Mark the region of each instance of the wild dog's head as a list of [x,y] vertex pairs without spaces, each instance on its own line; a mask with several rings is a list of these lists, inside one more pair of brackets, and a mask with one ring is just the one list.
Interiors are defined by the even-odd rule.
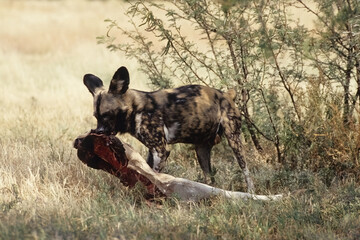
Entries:
[[128,89],[129,81],[129,75],[128,70],[124,67],[120,67],[115,73],[110,83],[108,91],[105,90],[102,80],[96,76],[89,74],[84,75],[83,81],[86,86],[94,98],[94,115],[97,120],[97,127],[94,131],[98,133],[103,133],[107,135],[114,135],[119,132],[126,132],[126,123],[125,119],[128,114],[128,105],[126,105],[126,93]]

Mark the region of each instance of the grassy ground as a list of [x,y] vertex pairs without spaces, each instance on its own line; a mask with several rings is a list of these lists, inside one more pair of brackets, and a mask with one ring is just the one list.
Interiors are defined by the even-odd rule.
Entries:
[[[95,37],[105,33],[106,26],[104,18],[116,18],[127,24],[121,14],[126,5],[119,1],[11,1],[1,0],[0,5],[0,149],[0,239],[198,239],[348,239],[360,239],[360,188],[353,179],[340,180],[336,178],[329,184],[321,180],[327,177],[305,171],[299,172],[277,171],[265,163],[264,159],[248,148],[247,152],[258,193],[293,193],[280,202],[232,201],[216,198],[198,203],[182,203],[174,199],[162,200],[162,204],[147,203],[142,196],[143,190],[140,186],[131,190],[121,186],[120,182],[108,174],[87,168],[77,158],[71,143],[77,136],[95,126],[95,120],[92,116],[92,97],[82,83],[83,74],[90,72],[103,77],[107,84],[114,70],[121,65],[127,65],[130,70],[133,88],[147,89],[145,78],[136,71],[136,63],[130,62],[118,53],[110,53],[102,46],[96,45]],[[219,145],[214,153],[214,164],[218,171],[216,178],[218,187],[240,190],[244,189],[242,176],[226,145]],[[202,176],[190,146],[174,146],[166,171],[174,175],[200,181]],[[145,149],[132,138],[125,136],[126,141],[130,142],[145,156]]]

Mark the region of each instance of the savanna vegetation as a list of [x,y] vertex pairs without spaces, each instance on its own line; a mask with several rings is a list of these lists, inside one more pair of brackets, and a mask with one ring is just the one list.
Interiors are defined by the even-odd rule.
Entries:
[[[0,2],[0,127],[0,239],[260,239],[360,239],[360,164],[359,160],[360,42],[360,5],[358,1],[316,0],[311,1],[293,0],[269,1],[259,0],[191,1],[132,1],[128,3],[120,1],[15,1],[5,0]],[[156,89],[192,83],[208,85],[224,90],[234,88],[238,93],[237,103],[243,115],[244,154],[249,164],[257,194],[283,193],[287,196],[279,202],[233,201],[217,198],[197,203],[186,203],[173,199],[159,199],[157,203],[146,202],[141,186],[131,189],[121,186],[119,180],[105,173],[88,168],[78,160],[71,142],[79,135],[97,126],[92,114],[92,98],[82,83],[82,75],[90,72],[100,76],[108,83],[113,73],[121,65],[127,66],[131,75],[130,87],[145,90]],[[217,172],[215,176],[217,187],[233,190],[246,190],[241,171],[225,141],[213,150],[212,162]],[[174,145],[165,171],[175,176],[201,181],[203,176],[191,145]],[[147,151],[133,137],[121,136],[122,140],[131,143],[144,157]]]

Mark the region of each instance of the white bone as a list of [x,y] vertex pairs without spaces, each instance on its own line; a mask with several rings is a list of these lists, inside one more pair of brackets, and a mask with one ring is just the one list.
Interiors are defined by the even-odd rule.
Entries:
[[272,200],[278,200],[283,197],[281,194],[277,195],[258,195],[249,193],[229,191],[217,188],[204,184],[181,178],[174,177],[170,175],[156,172],[149,166],[139,153],[135,151],[128,145],[124,143],[124,146],[126,155],[129,160],[128,167],[136,171],[147,178],[153,183],[167,196],[172,197],[172,196],[177,197],[181,200],[188,201],[197,201],[204,198],[208,198],[214,196],[223,196],[227,198],[234,199],[250,199],[267,201]]

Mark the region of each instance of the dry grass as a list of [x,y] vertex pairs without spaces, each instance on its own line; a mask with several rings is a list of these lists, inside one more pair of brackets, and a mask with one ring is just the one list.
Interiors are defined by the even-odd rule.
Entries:
[[[52,212],[62,212],[65,216],[76,210],[79,205],[84,205],[92,196],[97,173],[91,172],[76,160],[76,155],[71,143],[75,137],[95,126],[95,121],[92,116],[92,98],[83,85],[82,78],[84,73],[91,72],[103,77],[107,82],[113,70],[122,65],[128,65],[133,71],[133,86],[146,88],[145,79],[135,71],[136,67],[117,53],[111,53],[102,46],[96,45],[96,37],[104,33],[107,25],[102,21],[109,17],[121,17],[125,4],[119,1],[101,2],[96,1],[0,1],[0,77],[1,81],[0,98],[0,124],[1,128],[0,139],[0,199],[4,212],[0,213],[1,218],[10,217],[14,221],[20,216],[27,222],[40,216],[49,218]],[[16,210],[10,211],[14,206]]]
[[[21,1],[1,0],[0,5],[0,157],[0,239],[116,239],[159,238],[185,239],[240,238],[253,239],[276,238],[283,239],[306,238],[359,238],[360,189],[353,181],[337,182],[329,189],[310,173],[275,172],[270,168],[261,166],[262,162],[252,164],[259,193],[286,192],[301,189],[300,193],[281,202],[265,204],[253,201],[243,202],[231,202],[220,199],[213,199],[197,204],[178,203],[176,199],[167,200],[161,205],[146,205],[139,188],[129,190],[121,186],[118,180],[104,173],[87,168],[77,158],[71,143],[75,137],[95,126],[95,120],[92,116],[92,98],[82,83],[83,74],[89,72],[99,75],[108,83],[113,71],[121,65],[128,65],[132,78],[131,87],[147,90],[146,79],[136,71],[136,63],[127,61],[120,53],[111,53],[102,46],[97,45],[95,37],[105,33],[106,25],[103,20],[107,18],[115,18],[126,24],[122,13],[126,6],[122,1]],[[193,151],[183,151],[177,145],[172,154],[167,171],[176,175],[194,179],[201,178],[200,170],[196,163]],[[220,187],[241,189],[237,165],[233,161],[231,154],[218,154],[216,158]],[[144,156],[144,148],[130,137],[126,140],[135,145]],[[217,152],[225,152],[220,145]]]

